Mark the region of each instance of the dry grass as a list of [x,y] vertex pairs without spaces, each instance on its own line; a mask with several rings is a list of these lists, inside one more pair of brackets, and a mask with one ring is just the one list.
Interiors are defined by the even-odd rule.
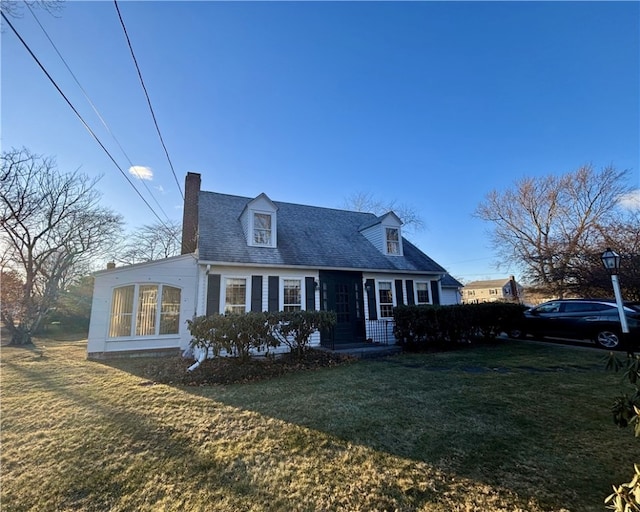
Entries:
[[522,343],[439,354],[411,355],[285,374],[267,381],[228,385],[192,386],[158,384],[153,376],[161,362],[141,359],[105,364],[85,360],[86,343],[42,341],[35,350],[2,347],[2,474],[1,507],[3,511],[128,511],[132,510],[239,511],[377,511],[601,511],[611,483],[626,481],[637,458],[631,433],[617,430],[609,418],[608,405],[620,386],[620,376],[604,373],[601,352]]

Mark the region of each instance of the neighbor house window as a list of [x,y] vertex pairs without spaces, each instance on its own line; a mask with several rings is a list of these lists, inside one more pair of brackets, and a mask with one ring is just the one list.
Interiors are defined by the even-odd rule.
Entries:
[[113,289],[109,334],[111,338],[122,337],[179,334],[180,317],[181,289],[166,285],[146,285],[129,285]]
[[226,281],[225,308],[225,313],[246,313],[246,279],[242,278],[228,278]]
[[253,236],[254,244],[259,245],[272,246],[272,218],[271,214],[265,213],[254,213],[253,224]]
[[417,282],[416,285],[416,302],[418,305],[423,304],[430,304],[429,295],[429,283],[425,282]]
[[283,279],[283,298],[284,302],[283,307],[283,311],[300,311],[302,308],[302,287],[300,279]]
[[386,240],[387,254],[393,254],[397,255],[400,254],[400,246],[399,229],[395,228],[386,228]]
[[393,305],[392,282],[379,282],[379,294],[380,316],[383,317],[393,317]]

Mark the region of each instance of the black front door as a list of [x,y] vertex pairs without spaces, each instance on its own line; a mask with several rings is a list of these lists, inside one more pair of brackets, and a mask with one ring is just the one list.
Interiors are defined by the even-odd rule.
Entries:
[[320,271],[321,310],[335,311],[337,318],[337,323],[332,333],[323,333],[321,342],[326,345],[332,344],[339,345],[365,342],[364,306],[362,276],[361,272],[338,272]]

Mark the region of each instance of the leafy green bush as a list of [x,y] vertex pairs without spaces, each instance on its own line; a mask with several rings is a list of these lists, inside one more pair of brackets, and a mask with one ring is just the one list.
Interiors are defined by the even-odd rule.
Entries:
[[440,306],[425,305],[417,306],[402,306],[394,309],[395,326],[394,333],[399,343],[404,349],[412,351],[421,351],[430,348],[480,340],[487,341],[493,340],[502,332],[508,332],[517,322],[525,308],[518,304],[494,302],[493,303]]
[[[632,386],[633,391],[630,397],[626,393],[615,398],[611,408],[614,422],[621,428],[634,424],[634,432],[636,437],[640,437],[640,355],[629,353],[625,361],[619,361],[615,353],[611,352],[607,362],[607,369],[615,371],[624,371],[624,377]],[[636,464],[634,468],[634,476],[630,482],[613,487],[614,492],[605,499],[608,508],[617,512],[640,512],[640,467]]]
[[321,311],[293,311],[274,314],[270,315],[270,321],[273,321],[271,335],[283,344],[289,347],[291,353],[302,355],[308,349],[311,336],[315,331],[324,331],[332,328],[336,323],[336,316],[335,312]]
[[197,317],[188,321],[188,327],[192,336],[191,347],[206,350],[216,356],[224,354],[246,362],[254,352],[264,352],[268,354],[270,349],[285,345],[295,354],[302,354],[307,350],[311,336],[314,332],[331,328],[336,322],[335,313],[322,311],[294,311],[296,312],[261,313],[255,312]]

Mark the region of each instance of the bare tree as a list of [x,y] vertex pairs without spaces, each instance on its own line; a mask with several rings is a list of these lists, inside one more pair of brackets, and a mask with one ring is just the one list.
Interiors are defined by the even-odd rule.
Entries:
[[571,272],[571,279],[568,285],[574,294],[583,296],[602,297],[607,297],[613,294],[611,279],[601,262],[601,255],[605,248],[613,248],[621,255],[621,266],[619,272],[619,278],[622,295],[625,300],[640,301],[640,209],[622,213],[620,218],[614,223],[603,227],[599,237],[596,241],[591,252],[581,255],[579,263],[575,265]]
[[44,10],[55,16],[62,8],[65,0],[0,0],[0,8],[5,15],[14,18],[18,18],[23,16],[24,7],[31,8],[39,8]]
[[176,221],[170,221],[163,223],[157,222],[153,224],[145,225],[135,230],[120,249],[114,259],[119,262],[125,264],[131,264],[156,260],[166,258],[172,256],[179,255],[181,251],[181,224]]
[[411,206],[404,204],[398,204],[396,200],[384,201],[375,198],[372,194],[363,192],[358,192],[346,198],[343,204],[343,208],[354,211],[372,213],[379,216],[392,211],[402,220],[405,231],[412,232],[421,231],[424,227],[424,222],[416,210]]
[[121,230],[122,218],[97,204],[100,196],[95,187],[97,181],[77,172],[59,173],[53,159],[35,155],[25,149],[2,152],[0,172],[0,227],[3,271],[19,274],[23,286],[18,305],[3,304],[1,318],[11,334],[11,344],[30,344],[32,334],[39,326],[44,316],[55,304],[61,290],[86,272],[86,263],[104,254],[105,249],[111,246]]
[[597,251],[607,226],[615,225],[619,220],[620,211],[617,207],[620,196],[630,190],[626,183],[628,171],[619,171],[610,166],[597,171],[590,165],[560,176],[551,175],[537,178],[526,178],[516,181],[514,188],[501,192],[491,191],[476,209],[475,216],[493,224],[492,240],[501,264],[513,264],[522,269],[527,280],[534,285],[559,297],[564,296],[582,263],[584,255]]

